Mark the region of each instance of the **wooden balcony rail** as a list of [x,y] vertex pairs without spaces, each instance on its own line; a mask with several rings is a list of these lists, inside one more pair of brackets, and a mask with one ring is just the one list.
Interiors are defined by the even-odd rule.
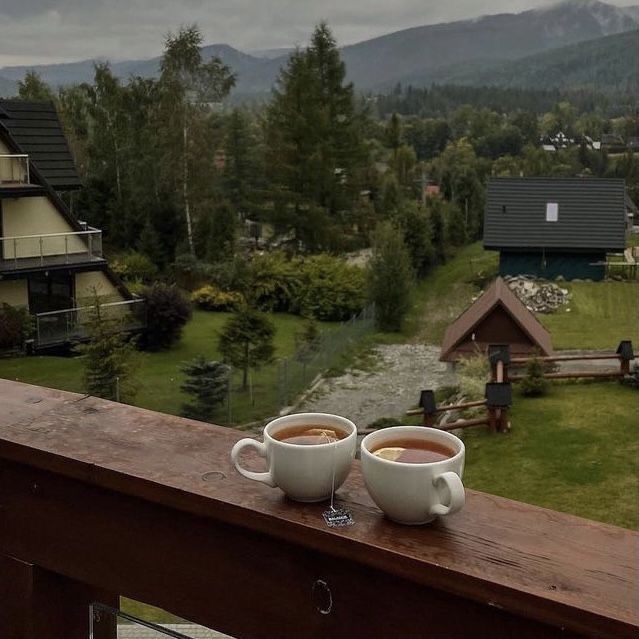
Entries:
[[[0,638],[5,639],[87,639],[87,606],[92,600],[115,606],[119,594],[157,605],[188,619],[238,637],[279,638],[439,637],[443,639],[514,638],[636,637],[639,629],[637,555],[638,533],[469,490],[465,509],[446,520],[427,527],[403,527],[385,520],[366,494],[358,462],[339,494],[339,501],[352,511],[356,524],[346,528],[327,528],[321,516],[327,505],[289,503],[278,491],[240,477],[230,465],[229,452],[240,432],[79,395],[0,380]],[[114,628],[106,627],[94,637],[113,637]]]

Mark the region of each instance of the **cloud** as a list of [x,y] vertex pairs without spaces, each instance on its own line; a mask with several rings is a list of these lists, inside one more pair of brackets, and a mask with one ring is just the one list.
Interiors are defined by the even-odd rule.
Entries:
[[[340,44],[348,44],[403,28],[473,17],[488,13],[515,12],[536,6],[552,4],[552,0],[343,0],[174,0],[0,0],[0,66],[54,63],[100,57],[115,60],[151,57],[160,53],[166,33],[184,24],[196,23],[200,26],[206,43],[227,43],[243,50],[272,48],[305,43],[314,25],[321,20],[328,20]],[[618,4],[633,4],[638,0],[619,0]]]

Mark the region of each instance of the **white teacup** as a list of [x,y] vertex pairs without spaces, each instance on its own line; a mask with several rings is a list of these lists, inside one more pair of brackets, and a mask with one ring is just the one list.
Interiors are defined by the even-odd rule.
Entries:
[[[357,431],[355,424],[346,418],[336,415],[320,413],[301,413],[277,418],[269,423],[264,430],[264,443],[251,439],[242,439],[235,444],[231,452],[231,459],[239,473],[250,479],[262,482],[272,487],[278,487],[291,499],[303,502],[315,502],[329,499],[333,489],[337,490],[347,478],[356,451]],[[313,425],[336,428],[349,434],[343,439],[318,445],[302,445],[278,440],[273,437],[281,430],[304,425]],[[247,470],[239,464],[239,453],[246,448],[254,448],[261,457],[266,457],[268,468],[267,472],[255,472]]]
[[[430,522],[439,516],[444,516],[460,510],[465,502],[465,493],[461,478],[464,466],[465,450],[463,442],[454,435],[438,429],[416,426],[401,426],[382,429],[366,436],[361,445],[361,457],[363,474],[368,491],[376,504],[391,520],[404,524],[417,525]],[[431,441],[445,446],[455,452],[452,457],[440,461],[421,463],[407,463],[387,460],[372,454],[371,450],[378,450],[386,443],[414,438]]]

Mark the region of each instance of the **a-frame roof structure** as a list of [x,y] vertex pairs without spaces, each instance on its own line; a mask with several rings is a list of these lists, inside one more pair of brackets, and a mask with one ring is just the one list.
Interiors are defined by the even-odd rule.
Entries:
[[478,326],[499,306],[505,311],[538,349],[541,355],[547,356],[553,353],[551,336],[534,315],[519,299],[502,278],[498,277],[484,293],[447,328],[442,345],[440,361],[449,361],[453,352],[469,335],[476,331]]

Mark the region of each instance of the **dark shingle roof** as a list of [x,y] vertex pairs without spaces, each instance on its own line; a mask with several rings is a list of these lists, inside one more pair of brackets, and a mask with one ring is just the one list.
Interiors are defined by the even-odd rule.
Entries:
[[[484,246],[489,249],[524,248],[624,250],[625,244],[625,182],[619,179],[573,178],[491,178],[488,184],[484,224]],[[558,203],[558,222],[546,222],[546,203]]]
[[[59,119],[53,103],[49,102],[31,102],[16,100],[0,100],[0,125],[6,128],[14,142],[20,147],[21,151],[29,155],[31,161],[54,190],[73,190],[81,187],[81,183]],[[1,117],[4,112],[5,117]]]
[[542,355],[548,356],[554,354],[550,335],[533,314],[519,299],[502,278],[498,277],[485,292],[452,323],[446,330],[441,349],[440,361],[454,361],[454,349],[483,322],[496,307],[501,306],[505,311],[538,348]]

